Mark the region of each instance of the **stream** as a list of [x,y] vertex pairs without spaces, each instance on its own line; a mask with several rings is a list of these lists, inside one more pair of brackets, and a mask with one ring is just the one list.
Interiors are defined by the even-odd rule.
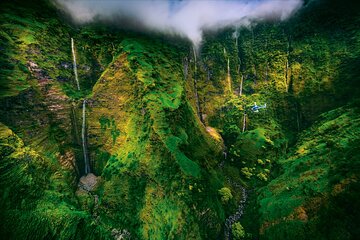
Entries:
[[231,180],[232,179],[228,178],[229,183],[237,187],[241,192],[242,198],[240,202],[239,203],[237,211],[232,215],[228,217],[225,221],[225,227],[224,234],[225,240],[229,240],[232,239],[232,235],[231,230],[232,230],[232,226],[235,222],[239,221],[242,216],[244,212],[245,205],[247,198],[247,192],[245,188],[241,185],[237,183],[231,182]]

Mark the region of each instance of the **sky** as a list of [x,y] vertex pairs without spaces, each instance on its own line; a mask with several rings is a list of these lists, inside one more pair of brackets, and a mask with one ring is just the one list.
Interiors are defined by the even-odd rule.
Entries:
[[202,33],[203,29],[216,29],[227,26],[246,26],[255,20],[259,21],[270,18],[274,19],[285,20],[299,9],[303,5],[303,0],[54,0],[59,8],[61,8],[69,14],[75,22],[81,24],[101,20],[105,20],[124,27],[131,22],[131,27],[141,26],[150,30],[154,30],[172,34],[179,34],[191,40],[195,46],[200,44],[202,37]]

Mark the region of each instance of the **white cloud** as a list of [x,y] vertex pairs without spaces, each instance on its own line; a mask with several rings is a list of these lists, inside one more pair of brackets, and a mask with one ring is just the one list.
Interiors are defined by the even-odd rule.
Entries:
[[[262,20],[270,17],[284,20],[302,6],[302,0],[255,0],[251,1],[237,0],[184,0],[180,1],[168,0],[83,0],[55,0],[59,6],[69,13],[76,22],[83,23],[94,21],[96,19],[108,20],[115,19],[123,19],[132,20],[150,29],[181,34],[187,37],[196,45],[200,44],[203,28],[217,28],[228,25],[243,25],[247,24],[252,20]],[[121,22],[115,23],[121,25],[129,21]]]

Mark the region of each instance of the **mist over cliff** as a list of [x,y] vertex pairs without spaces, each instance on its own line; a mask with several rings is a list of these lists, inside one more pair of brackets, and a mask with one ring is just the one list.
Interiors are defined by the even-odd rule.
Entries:
[[245,26],[254,21],[259,21],[269,19],[285,20],[295,12],[302,6],[302,0],[262,0],[252,1],[236,0],[220,1],[204,0],[200,1],[192,0],[184,0],[180,1],[174,0],[139,0],[133,1],[127,0],[117,1],[105,0],[101,1],[67,0],[55,0],[59,7],[63,9],[71,15],[75,22],[79,23],[83,23],[102,20],[112,20],[112,23],[120,26],[123,24],[130,24],[134,28],[144,26],[148,29],[162,31],[168,33],[175,33],[183,35],[190,39],[195,45],[199,44],[202,38],[202,29],[215,29],[231,25],[238,26]]

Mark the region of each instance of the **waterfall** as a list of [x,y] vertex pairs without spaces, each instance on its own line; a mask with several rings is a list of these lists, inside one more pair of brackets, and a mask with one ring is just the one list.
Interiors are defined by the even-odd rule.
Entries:
[[239,89],[239,96],[242,96],[243,84],[244,79],[244,75],[242,73],[241,78]]
[[[237,184],[237,188],[238,186],[242,194],[242,198],[239,204],[238,209],[236,213],[228,217],[225,222],[225,229],[224,233],[225,237],[225,240],[231,239],[231,237],[232,225],[239,220],[242,216],[244,212],[244,209],[247,198],[247,194],[246,189],[242,186]],[[228,179],[229,181],[231,180],[229,179]]]
[[79,132],[78,129],[77,118],[75,110],[73,105],[71,105],[71,116],[73,124],[75,134],[73,135],[75,135],[75,139],[77,144],[80,144],[80,140],[78,132]]
[[242,132],[245,132],[246,126],[246,112],[244,112],[243,117],[243,125]]
[[227,73],[225,87],[225,91],[227,91],[230,95],[232,92],[232,86],[230,72],[230,59],[228,55],[225,46],[223,49],[224,57],[227,62]]
[[229,58],[227,58],[227,73],[229,77],[230,75],[230,69]]
[[[82,127],[81,136],[83,152],[84,163],[85,175],[89,174],[91,172],[90,169],[90,165],[87,148],[87,144],[86,127],[86,99],[83,100],[82,111]],[[80,91],[80,87],[78,78],[77,67],[75,49],[74,44],[74,40],[75,39],[71,38],[71,44],[73,59],[73,68],[78,91]],[[75,119],[75,128],[77,128],[76,121]],[[74,116],[75,118],[75,114],[74,112]]]
[[197,88],[197,64],[196,51],[194,46],[193,46],[194,64],[194,89],[195,99],[196,103],[197,113],[201,122],[204,123],[203,116],[202,118],[201,108],[200,104],[198,91]]
[[238,53],[238,39],[240,35],[240,32],[238,28],[236,28],[232,35],[232,36],[235,40],[235,45]]
[[76,82],[77,86],[77,89],[80,90],[80,86],[79,83],[77,70],[76,57],[74,45],[74,41],[72,37],[71,40],[71,44],[73,59],[73,68]]
[[240,30],[237,28],[236,28],[233,34],[233,37],[235,40],[236,54],[239,64],[236,71],[239,77],[241,74],[241,78],[239,88],[238,96],[242,96],[243,83],[244,79],[244,74],[241,70],[242,60],[241,62],[241,57],[239,57],[239,42],[238,42],[240,34]]
[[238,35],[236,35],[235,39],[235,43],[237,51],[238,53]]
[[227,79],[228,89],[231,94],[232,91],[232,85],[231,81],[230,68],[230,60],[228,56],[227,61]]
[[196,55],[196,51],[194,45],[193,47],[193,51],[194,59],[195,73],[197,68],[196,65],[197,60]]
[[183,66],[184,80],[186,81],[188,74],[188,59],[186,56],[183,60]]
[[86,99],[83,100],[82,118],[82,142],[83,152],[85,167],[85,174],[91,173],[90,172],[90,165],[88,157],[87,149],[86,134]]

